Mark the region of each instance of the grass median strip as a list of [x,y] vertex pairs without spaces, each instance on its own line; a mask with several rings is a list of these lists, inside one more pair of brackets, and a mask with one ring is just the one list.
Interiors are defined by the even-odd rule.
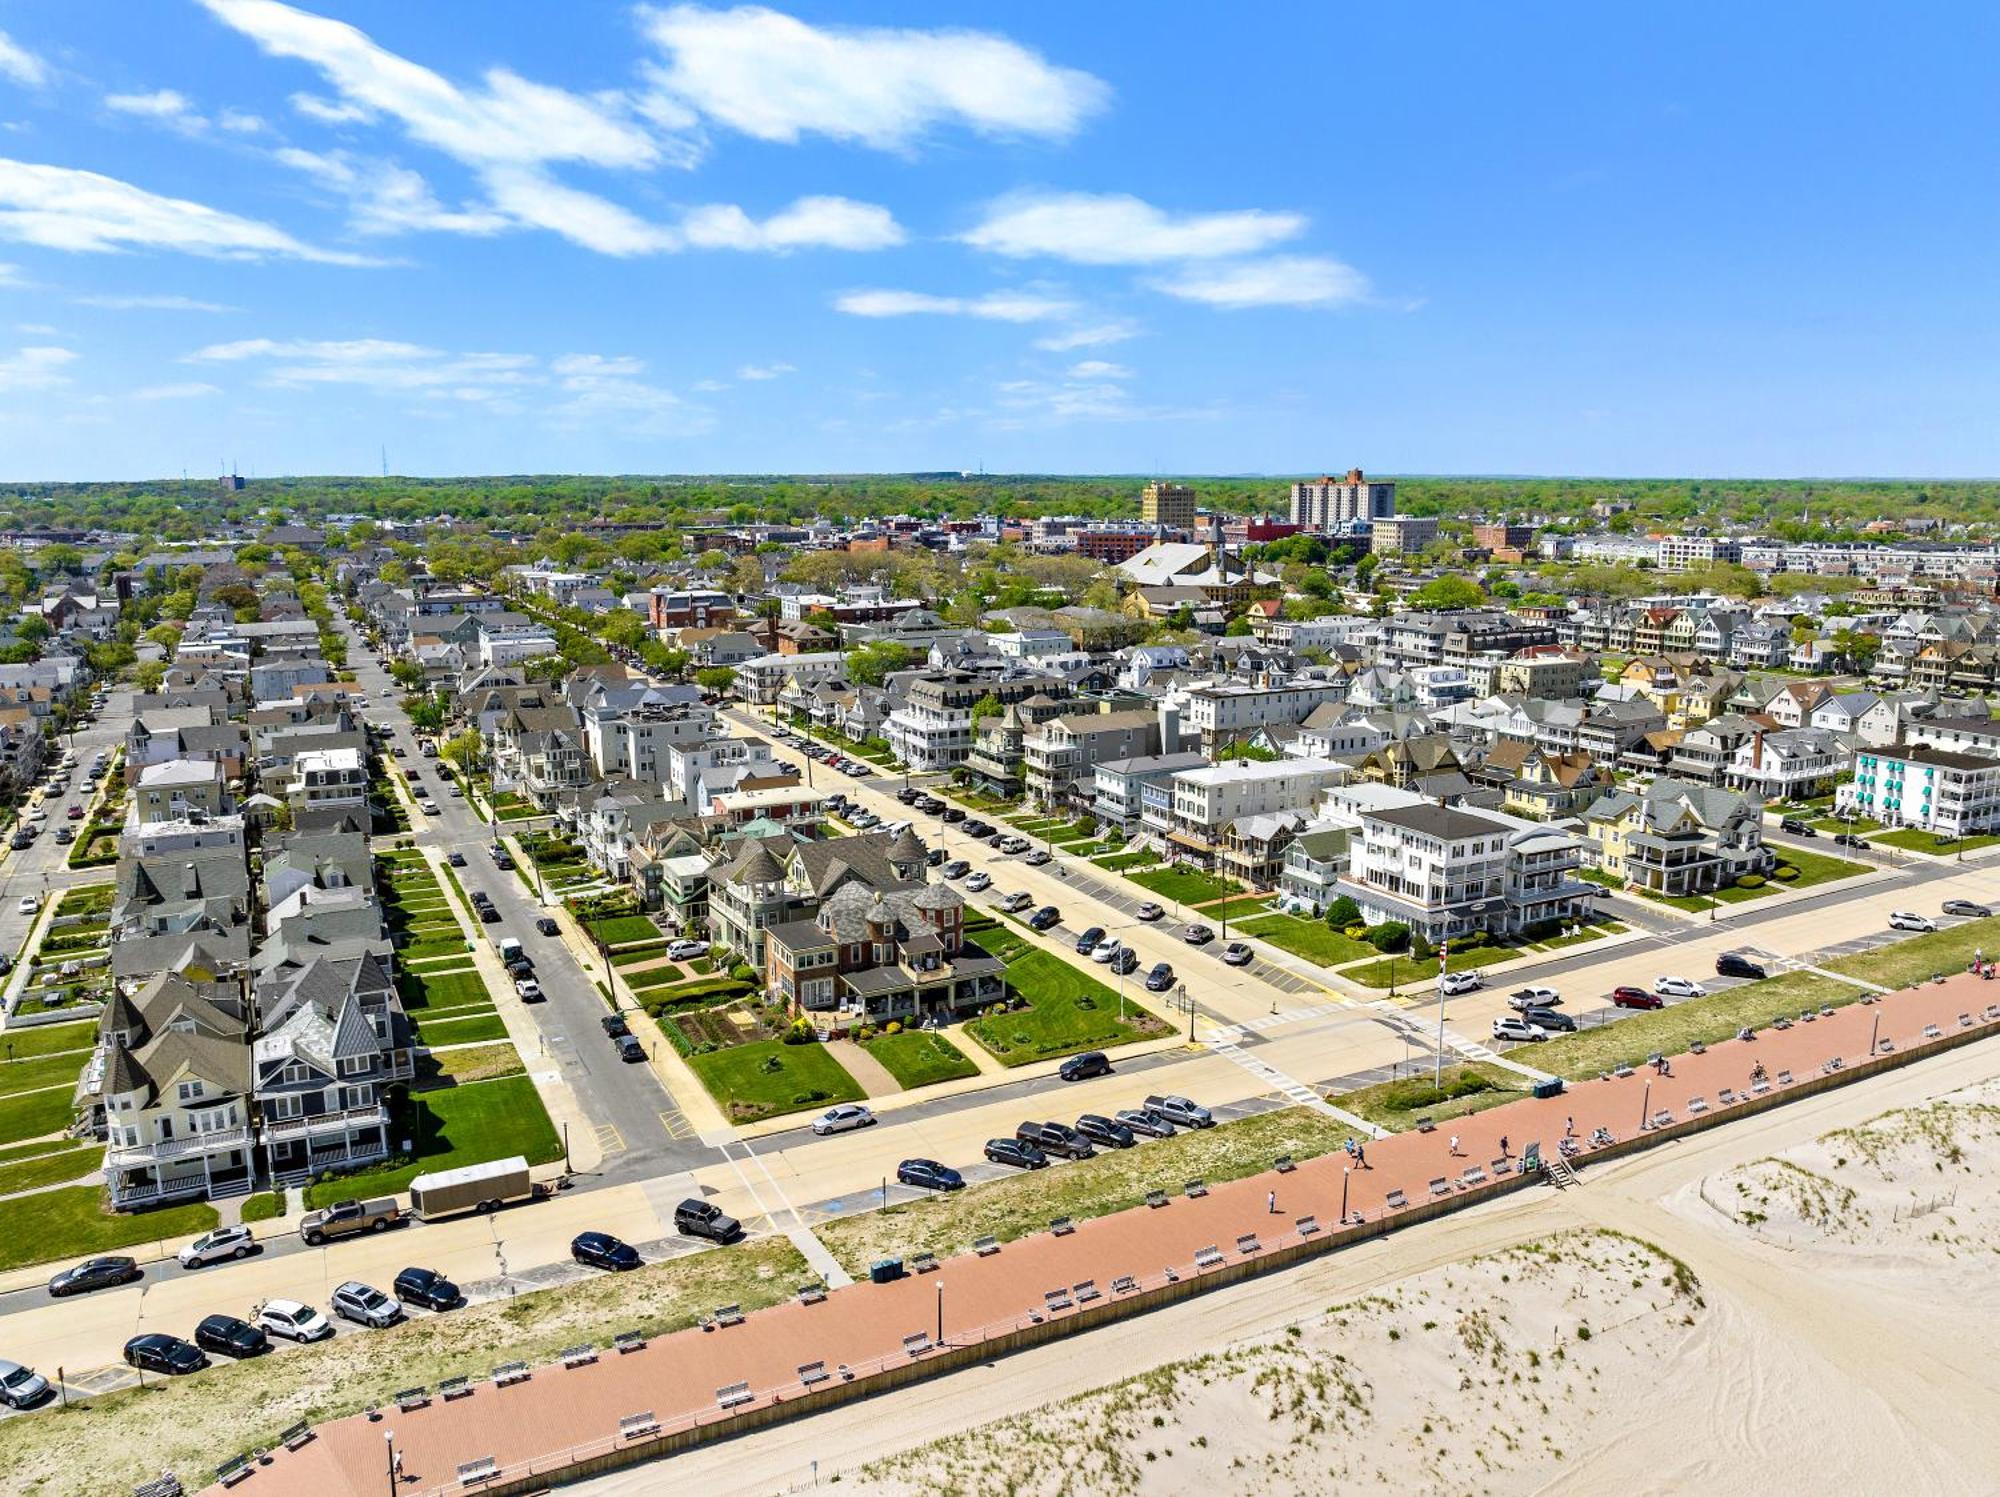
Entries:
[[0,1164],[0,1196],[75,1180],[99,1168],[103,1157],[101,1148],[86,1144],[64,1146],[51,1144],[52,1152],[10,1163]]
[[1302,1160],[1338,1150],[1354,1129],[1304,1108],[1288,1108],[1090,1158],[975,1185],[961,1191],[819,1224],[814,1231],[843,1265],[858,1276],[876,1259],[928,1249],[941,1257],[966,1251],[983,1234],[1004,1242],[1045,1230],[1054,1217],[1093,1218],[1141,1205],[1148,1191],[1160,1188],[1176,1195],[1191,1177],[1217,1182],[1259,1173],[1285,1153]]
[[865,1093],[857,1081],[822,1047],[812,1043],[793,1045],[769,1038],[691,1056],[687,1062],[733,1122],[750,1122],[799,1110],[861,1100]]

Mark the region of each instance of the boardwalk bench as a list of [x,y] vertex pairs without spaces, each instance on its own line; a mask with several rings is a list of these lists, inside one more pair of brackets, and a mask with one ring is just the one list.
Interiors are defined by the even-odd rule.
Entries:
[[134,1497],[183,1497],[183,1488],[177,1477],[170,1471],[157,1478],[134,1486]]
[[280,1442],[287,1451],[296,1451],[314,1438],[314,1431],[309,1423],[302,1421],[285,1429],[280,1436]]
[[1674,1121],[1672,1113],[1667,1110],[1662,1110],[1655,1113],[1650,1120],[1652,1127],[1656,1129],[1664,1128],[1671,1125]]
[[1450,1181],[1444,1177],[1437,1177],[1430,1181],[1429,1188],[1432,1198],[1438,1198],[1448,1195],[1451,1190]]
[[716,1401],[719,1408],[726,1411],[754,1402],[754,1396],[751,1392],[747,1380],[727,1385],[716,1390]]
[[593,1363],[598,1359],[598,1353],[596,1347],[590,1344],[580,1344],[562,1350],[559,1356],[560,1361],[565,1370]]
[[1717,1102],[1719,1106],[1729,1106],[1734,1104],[1737,1099],[1735,1092],[1729,1088],[1723,1088],[1718,1091]]
[[473,1391],[469,1377],[460,1376],[442,1380],[438,1386],[439,1396],[446,1401],[451,1401],[461,1397],[469,1396]]
[[1751,1084],[1751,1092],[1755,1095],[1761,1096],[1769,1093],[1772,1089],[1771,1083],[1767,1080],[1759,1079]]
[[1224,1261],[1223,1256],[1218,1247],[1213,1244],[1198,1248],[1194,1256],[1195,1265],[1199,1270],[1218,1266]]
[[1461,1172],[1460,1183],[1461,1188],[1470,1188],[1487,1183],[1488,1177],[1484,1168],[1473,1164]]
[[524,1361],[511,1361],[494,1366],[490,1377],[496,1387],[504,1387],[528,1380],[531,1376],[529,1364]]
[[652,1411],[648,1410],[621,1417],[619,1421],[619,1434],[622,1439],[643,1438],[657,1433],[660,1428],[660,1421]]
[[822,1360],[800,1365],[796,1368],[798,1379],[802,1385],[809,1388],[830,1379],[830,1374],[824,1361]]
[[1070,1235],[1076,1231],[1076,1224],[1070,1216],[1059,1216],[1051,1221],[1050,1230],[1053,1235],[1059,1237]]
[[1044,1291],[1045,1308],[1050,1313],[1073,1308],[1073,1301],[1068,1288],[1060,1287],[1055,1289]]
[[215,1469],[214,1476],[215,1482],[225,1488],[232,1487],[248,1477],[254,1469],[250,1456],[239,1454]]
[[[629,1330],[617,1333],[613,1337],[613,1346],[618,1353],[623,1354],[644,1348],[647,1343],[644,1332],[636,1330]],[[802,1289],[799,1296],[804,1299],[808,1291]]]
[[937,1270],[939,1266],[935,1253],[930,1250],[919,1250],[911,1256],[910,1265],[918,1275]]
[[1974,1027],[1974,1021],[1971,1013],[1962,1013],[1958,1015],[1958,1024],[1963,1029],[1968,1029]]
[[1239,1255],[1247,1256],[1261,1251],[1261,1243],[1256,1233],[1246,1233],[1239,1236],[1236,1240],[1235,1247]]
[[1400,1189],[1390,1190],[1385,1199],[1385,1204],[1388,1209],[1395,1210],[1403,1209],[1408,1203],[1404,1191]]
[[976,1239],[973,1245],[976,1256],[985,1257],[997,1254],[1000,1250],[1000,1245],[995,1237],[987,1234]]
[[1198,1179],[1193,1179],[1186,1182],[1184,1189],[1186,1197],[1193,1199],[1204,1197],[1209,1193],[1205,1181]]
[[497,1458],[489,1455],[467,1462],[458,1464],[456,1468],[456,1479],[460,1486],[476,1485],[491,1480],[500,1473]]
[[1985,1016],[1989,1021],[2000,1020],[2000,1004],[1986,1006],[1984,1012]]
[[1793,1078],[1792,1072],[1788,1070],[1781,1070],[1776,1075],[1776,1083],[1780,1086],[1784,1086],[1792,1084]]
[[742,1324],[745,1317],[739,1304],[731,1303],[717,1308],[714,1314],[714,1323],[720,1327],[729,1327]]
[[1101,1293],[1094,1280],[1088,1279],[1073,1285],[1073,1294],[1076,1304],[1084,1304],[1101,1298]]
[[1301,1238],[1307,1238],[1317,1233],[1321,1230],[1315,1214],[1308,1214],[1298,1217],[1295,1221],[1295,1230]]
[[1705,1097],[1696,1096],[1690,1098],[1687,1105],[1687,1109],[1690,1115],[1700,1115],[1705,1113],[1710,1109]]
[[1274,1162],[1274,1169],[1280,1174],[1293,1172],[1297,1167],[1293,1156],[1286,1154],[1277,1157]]
[[406,1412],[428,1405],[431,1401],[428,1389],[423,1386],[399,1391],[394,1395],[394,1401],[399,1411]]
[[1145,1205],[1149,1208],[1164,1208],[1168,1203],[1167,1194],[1162,1190],[1155,1189],[1147,1192],[1145,1198]]
[[1933,1023],[1925,1025],[1922,1032],[1924,1037],[1930,1039],[1942,1038],[1943,1030],[1937,1025]]
[[928,1332],[919,1331],[902,1337],[902,1349],[906,1355],[913,1358],[923,1355],[933,1348],[934,1344]]
[[1123,1295],[1137,1292],[1139,1286],[1134,1275],[1120,1275],[1112,1281],[1111,1290],[1114,1295]]
[[797,1300],[803,1305],[812,1305],[825,1302],[828,1292],[824,1283],[810,1283],[798,1287]]
[[1496,1179],[1503,1178],[1513,1172],[1514,1167],[1511,1160],[1503,1156],[1491,1161],[1488,1168],[1492,1176]]

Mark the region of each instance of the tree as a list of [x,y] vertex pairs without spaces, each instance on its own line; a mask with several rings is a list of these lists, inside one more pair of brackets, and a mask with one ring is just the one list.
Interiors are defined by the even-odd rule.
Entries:
[[915,658],[913,649],[899,642],[883,640],[861,646],[847,653],[846,662],[849,679],[860,684],[880,687],[890,673],[908,668]]
[[164,662],[150,661],[139,664],[134,671],[135,688],[142,694],[157,691],[163,680],[166,668]]
[[694,677],[695,683],[705,692],[715,695],[725,694],[733,687],[737,674],[732,668],[724,666],[714,666],[697,671]]
[[424,672],[421,666],[409,659],[398,657],[390,662],[389,673],[394,681],[406,690],[414,691],[421,689],[424,683]]
[[418,733],[434,735],[441,731],[445,722],[445,709],[441,697],[408,697],[404,703],[404,709],[413,727]]
[[1226,637],[1244,637],[1251,636],[1254,632],[1251,622],[1247,616],[1239,616],[1228,623],[1223,631]]
[[482,736],[476,726],[468,728],[446,740],[440,750],[441,756],[454,762],[463,772],[470,773],[480,764],[483,748]]
[[1357,902],[1351,897],[1343,895],[1337,897],[1329,903],[1325,916],[1326,923],[1332,927],[1341,928],[1361,922],[1362,916]]
[[972,705],[970,717],[975,726],[983,720],[1003,715],[1004,708],[997,696],[989,692]]
[[1453,574],[1436,578],[1411,594],[1409,601],[1414,608],[1442,611],[1475,608],[1485,601],[1484,591],[1471,579]]
[[20,639],[31,642],[39,642],[47,639],[52,632],[51,627],[44,617],[37,615],[31,615],[20,620],[15,627],[15,633]]

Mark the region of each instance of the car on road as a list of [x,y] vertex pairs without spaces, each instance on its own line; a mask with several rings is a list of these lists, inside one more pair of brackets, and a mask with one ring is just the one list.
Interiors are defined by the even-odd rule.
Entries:
[[1182,940],[1186,943],[1197,947],[1215,940],[1215,932],[1207,926],[1197,923],[1190,923],[1183,926],[1180,933]]
[[742,1234],[741,1224],[713,1203],[696,1198],[685,1198],[675,1207],[674,1222],[676,1231],[683,1235],[699,1237],[719,1243],[729,1243]]
[[450,798],[459,799],[463,799],[464,792],[461,786],[455,781],[447,785],[447,793]]
[[1140,904],[1135,913],[1135,917],[1141,921],[1150,923],[1161,919],[1165,912],[1163,906],[1155,902],[1148,901]]
[[1098,938],[1087,948],[1079,944],[1079,951],[1087,953],[1096,964],[1109,964],[1122,948],[1122,943],[1116,938],[1105,937],[1100,929]]
[[188,1375],[209,1366],[208,1357],[196,1346],[178,1337],[161,1333],[147,1333],[128,1339],[123,1349],[123,1359],[129,1365],[140,1370],[171,1376]]
[[1022,890],[1004,895],[998,902],[998,906],[1003,912],[1015,913],[1026,908],[1033,903],[1032,896]]
[[201,1235],[180,1250],[178,1260],[182,1268],[193,1268],[224,1259],[241,1259],[256,1249],[251,1228],[242,1225],[221,1226]]
[[1654,988],[1657,993],[1665,997],[1698,998],[1707,996],[1707,989],[1697,981],[1683,977],[1670,975],[1656,978]]
[[955,825],[968,820],[968,813],[961,807],[952,805],[943,807],[938,814],[947,825]]
[[1034,867],[1043,867],[1053,860],[1048,850],[1037,848],[1027,854],[1024,860],[1027,865]]
[[1065,1082],[1072,1082],[1111,1074],[1113,1067],[1104,1052],[1092,1050],[1066,1058],[1060,1065],[1058,1071],[1059,1079]]
[[629,1026],[626,1017],[621,1013],[614,1013],[601,1016],[600,1023],[607,1037],[614,1039],[630,1033]]
[[940,871],[943,878],[947,880],[956,880],[966,875],[970,870],[970,865],[965,859],[953,859],[942,865]]
[[1914,932],[1934,932],[1937,928],[1935,922],[1929,917],[1913,911],[1895,911],[1890,914],[1887,922],[1890,928]]
[[347,1281],[338,1286],[330,1296],[330,1305],[336,1315],[355,1323],[373,1328],[386,1328],[403,1318],[403,1308],[397,1300],[372,1286],[358,1281]]
[[464,1295],[455,1283],[436,1270],[417,1266],[409,1266],[400,1271],[392,1283],[393,1294],[405,1304],[414,1304],[434,1312],[447,1311],[464,1303]]
[[991,836],[993,830],[990,824],[981,819],[968,819],[960,828],[962,834],[976,841],[983,841]]
[[1002,854],[1013,855],[1027,850],[1030,844],[1026,838],[1017,834],[1008,834],[1002,836],[997,845]]
[[1139,964],[1138,954],[1128,946],[1121,946],[1108,965],[1113,973],[1119,975],[1127,975],[1136,970]]
[[614,1048],[620,1060],[626,1063],[640,1063],[647,1060],[647,1052],[643,1043],[635,1036],[628,1032],[613,1038]]
[[53,1395],[54,1388],[47,1380],[29,1368],[15,1362],[0,1360],[0,1402],[14,1409],[32,1408]]
[[1990,907],[1970,900],[1955,898],[1945,901],[1941,907],[1941,912],[1945,915],[1978,918],[1990,917],[1993,912]]
[[1148,971],[1144,984],[1147,991],[1154,992],[1164,992],[1174,985],[1175,977],[1174,970],[1170,963],[1159,961]]
[[964,889],[969,892],[980,892],[990,887],[992,882],[990,876],[982,870],[975,870],[968,875],[963,884]]
[[1817,837],[1817,831],[1808,821],[1794,817],[1781,818],[1780,827],[1781,831],[1798,837],[1811,839]]
[[237,1359],[260,1355],[270,1350],[271,1342],[266,1332],[244,1320],[227,1314],[212,1314],[199,1321],[195,1331],[194,1342],[202,1351]]
[[916,802],[917,808],[925,814],[936,815],[944,809],[944,803],[935,796],[927,795],[920,795]]
[[1046,1156],[1037,1146],[1017,1138],[995,1138],[987,1140],[983,1149],[984,1157],[990,1162],[1026,1169],[1045,1168],[1049,1162]]
[[1528,1023],[1553,1033],[1559,1032],[1572,1033],[1580,1029],[1577,1021],[1570,1016],[1552,1009],[1530,1009],[1519,1016]]
[[913,805],[920,797],[921,793],[913,787],[905,786],[896,792],[896,800],[905,805]]
[[448,864],[454,868],[462,868],[466,866],[466,860],[462,852],[452,851],[447,858]]
[[1251,947],[1244,942],[1229,942],[1219,955],[1225,964],[1233,966],[1247,966],[1254,958],[1254,953]]
[[941,846],[933,846],[926,851],[926,864],[930,867],[939,867],[945,862],[948,855],[945,849]]
[[546,917],[537,918],[535,923],[537,931],[544,936],[554,937],[560,935],[560,928],[558,922],[552,917]]
[[72,821],[81,820],[85,814],[82,805],[72,804],[66,808],[65,815],[67,819]]
[[1115,1114],[1115,1120],[1130,1129],[1135,1135],[1147,1137],[1161,1138],[1173,1136],[1177,1131],[1174,1125],[1164,1117],[1146,1107],[1122,1109]]
[[75,841],[75,833],[70,827],[64,826],[57,829],[54,835],[54,840],[57,845],[69,845]]
[[45,804],[37,804],[27,814],[27,820],[34,822],[42,822],[48,820],[48,811]]
[[1438,990],[1445,996],[1457,996],[1478,990],[1484,986],[1483,976],[1478,971],[1464,971],[1460,972],[1447,972],[1438,980]]
[[963,1188],[965,1180],[959,1171],[934,1160],[922,1158],[901,1160],[897,1168],[896,1176],[899,1183],[923,1189],[949,1191]]
[[32,829],[25,828],[14,833],[10,838],[9,845],[13,850],[22,850],[32,847],[34,840]]
[[815,1135],[824,1136],[860,1129],[874,1124],[877,1120],[871,1109],[864,1104],[851,1103],[836,1105],[811,1123],[811,1130]]
[[1559,1007],[1563,1000],[1556,990],[1543,986],[1529,986],[1510,994],[1506,1000],[1509,1006],[1519,1011],[1531,1008],[1550,1008]]
[[1148,1095],[1144,1102],[1145,1108],[1178,1127],[1199,1129],[1214,1126],[1214,1119],[1210,1110],[1179,1094]]
[[1061,917],[1059,909],[1052,905],[1043,905],[1027,921],[1028,927],[1038,932],[1045,932],[1060,923]]
[[1764,964],[1738,953],[1726,952],[1716,957],[1716,970],[1718,975],[1762,979],[1768,975]]
[[483,903],[475,902],[475,909],[482,924],[498,924],[501,918],[497,909],[490,901]]
[[439,808],[434,799],[427,795],[418,802],[419,809],[427,815],[439,815]]
[[1851,833],[1841,833],[1835,835],[1833,840],[1836,845],[1843,846],[1858,850],[1867,850],[1870,845],[1865,838]]
[[1092,1113],[1081,1115],[1076,1122],[1074,1130],[1095,1145],[1119,1149],[1134,1147],[1137,1140],[1133,1130],[1128,1126],[1111,1118]]
[[703,940],[685,939],[678,939],[668,943],[665,954],[669,960],[682,961],[708,955],[709,943]]
[[34,895],[24,895],[17,902],[16,908],[18,913],[25,914],[32,914],[38,911],[40,904],[39,897]]
[[92,1258],[59,1272],[48,1281],[47,1288],[52,1297],[63,1297],[121,1285],[141,1279],[143,1272],[134,1258],[121,1255],[105,1255]]
[[331,1337],[335,1332],[331,1322],[316,1308],[297,1301],[285,1299],[273,1299],[265,1301],[252,1312],[253,1323],[267,1333],[300,1343],[306,1343]]
[[1068,1125],[1053,1121],[1041,1122],[1030,1120],[1017,1125],[1016,1140],[1032,1144],[1046,1155],[1057,1155],[1073,1159],[1091,1158],[1095,1151],[1089,1140]]
[[570,1246],[572,1259],[577,1263],[616,1272],[635,1270],[641,1266],[642,1260],[635,1249],[612,1234],[596,1231],[587,1231],[575,1236]]
[[1546,1041],[1549,1037],[1549,1031],[1520,1016],[1503,1016],[1492,1020],[1492,1037],[1496,1040],[1532,1042]]
[[545,995],[537,979],[530,977],[520,977],[515,980],[514,986],[517,994],[523,1002],[538,1002],[544,1000]]
[[1650,1010],[1664,1007],[1664,1000],[1648,990],[1634,986],[1622,985],[1613,990],[1609,997],[1610,1002],[1614,1007]]
[[511,871],[514,867],[514,861],[509,853],[502,847],[496,845],[489,849],[491,858],[497,868],[503,871]]

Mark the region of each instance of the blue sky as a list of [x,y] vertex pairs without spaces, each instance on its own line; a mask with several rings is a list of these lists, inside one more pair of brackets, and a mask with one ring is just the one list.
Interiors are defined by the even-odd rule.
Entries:
[[1997,474],[1994,18],[1988,7],[1736,6],[1216,6],[1212,4],[729,6],[378,0],[0,0],[0,479],[355,472],[450,473],[914,470],[1276,472],[1364,467],[1407,472],[1780,475]]

